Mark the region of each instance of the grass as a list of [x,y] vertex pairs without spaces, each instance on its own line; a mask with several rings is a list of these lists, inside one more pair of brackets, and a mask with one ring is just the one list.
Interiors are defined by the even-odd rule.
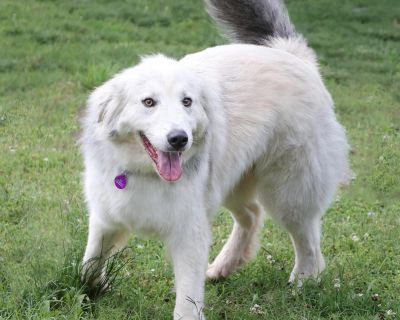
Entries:
[[[100,299],[89,298],[79,280],[79,265],[87,236],[87,219],[80,174],[83,164],[73,137],[78,130],[76,115],[91,90],[119,70],[136,63],[141,55],[160,52],[176,57],[224,42],[205,14],[201,1],[167,0],[70,1],[32,0],[21,1],[1,0],[0,5],[0,305],[0,319],[171,319],[174,301],[172,272],[160,242],[132,237],[128,250],[117,257],[118,283]],[[301,1],[289,0],[287,4],[294,22],[318,54],[325,81],[334,98],[338,116],[347,129],[352,148],[351,161],[356,177],[350,186],[341,192],[325,216],[323,246],[328,265],[319,282],[309,281],[300,289],[285,285],[293,263],[293,253],[287,234],[268,219],[262,233],[262,247],[257,258],[225,281],[206,284],[207,319],[393,319],[400,316],[400,9],[397,0],[305,0]],[[228,214],[222,213],[215,218],[212,257],[217,254],[229,232],[231,224]]]

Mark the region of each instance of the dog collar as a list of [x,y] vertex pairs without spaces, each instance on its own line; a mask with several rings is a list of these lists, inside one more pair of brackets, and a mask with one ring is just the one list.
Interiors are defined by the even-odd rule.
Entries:
[[123,171],[121,174],[117,175],[114,179],[114,185],[115,185],[117,189],[124,189],[127,185],[129,172],[127,171]]

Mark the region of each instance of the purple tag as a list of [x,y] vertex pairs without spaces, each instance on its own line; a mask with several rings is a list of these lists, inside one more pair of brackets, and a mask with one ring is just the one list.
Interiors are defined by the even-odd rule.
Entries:
[[115,177],[114,182],[115,186],[119,189],[124,189],[126,187],[127,183],[127,178],[126,174],[122,174]]

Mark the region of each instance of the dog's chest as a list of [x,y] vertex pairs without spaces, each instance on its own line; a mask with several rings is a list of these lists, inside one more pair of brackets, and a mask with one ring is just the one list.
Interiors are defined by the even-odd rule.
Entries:
[[195,207],[202,207],[201,191],[196,188],[196,184],[191,183],[189,188],[187,181],[181,181],[178,183],[170,183],[155,179],[143,179],[133,176],[129,176],[126,183],[126,187],[122,189],[112,188],[109,199],[110,211],[110,215],[114,222],[124,225],[140,233],[147,234],[156,234],[161,235],[171,229],[175,229],[189,218]]

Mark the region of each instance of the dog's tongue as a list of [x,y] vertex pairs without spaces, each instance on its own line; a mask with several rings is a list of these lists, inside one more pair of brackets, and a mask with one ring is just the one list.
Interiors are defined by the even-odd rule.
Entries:
[[158,159],[157,168],[160,174],[165,180],[170,181],[174,181],[178,180],[181,176],[183,171],[182,169],[181,152],[165,152],[157,150]]

